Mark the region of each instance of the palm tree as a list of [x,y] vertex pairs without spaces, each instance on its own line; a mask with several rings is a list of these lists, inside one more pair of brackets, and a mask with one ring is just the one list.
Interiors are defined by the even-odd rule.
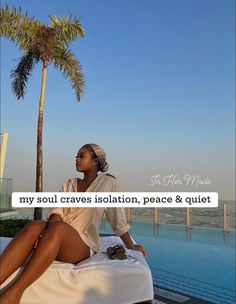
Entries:
[[[72,86],[76,93],[77,100],[80,101],[80,96],[83,91],[84,83],[84,78],[81,69],[80,63],[76,58],[72,51],[69,49],[69,45],[79,36],[83,38],[85,34],[78,17],[57,17],[49,16],[51,24],[43,24],[37,20],[29,17],[27,12],[23,15],[20,8],[6,6],[0,8],[0,35],[11,40],[23,51],[23,55],[20,59],[16,67],[11,74],[12,80],[12,89],[17,99],[24,98],[26,85],[35,64],[42,63],[42,73],[41,90],[39,104],[37,135],[37,154],[36,177],[36,192],[43,192],[43,164],[42,136],[43,124],[43,116],[47,69],[49,64],[53,64],[56,68],[63,72],[65,78],[69,78]],[[35,208],[34,213],[34,219],[42,219],[42,208]]]

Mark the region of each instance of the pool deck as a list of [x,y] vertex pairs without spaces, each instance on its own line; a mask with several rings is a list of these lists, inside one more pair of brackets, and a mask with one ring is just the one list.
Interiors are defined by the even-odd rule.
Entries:
[[155,285],[154,286],[154,298],[151,303],[154,304],[214,304],[211,302],[200,299],[184,294],[178,293],[180,292],[173,291],[169,289],[164,289],[163,287],[159,287]]

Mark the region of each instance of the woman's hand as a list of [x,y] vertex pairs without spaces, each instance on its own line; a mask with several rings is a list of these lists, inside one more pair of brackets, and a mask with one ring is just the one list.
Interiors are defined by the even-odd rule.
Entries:
[[140,251],[144,257],[147,257],[147,253],[144,247],[140,245],[134,244],[133,244],[129,246],[128,249]]
[[128,249],[140,251],[145,258],[147,255],[147,253],[144,247],[140,245],[134,244],[133,245],[133,240],[131,238],[129,234],[129,232],[127,232],[120,236],[120,237],[123,242]]

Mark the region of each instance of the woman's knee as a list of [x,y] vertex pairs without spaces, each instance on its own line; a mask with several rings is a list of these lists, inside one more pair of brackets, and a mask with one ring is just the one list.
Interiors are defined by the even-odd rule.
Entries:
[[50,224],[48,229],[55,234],[57,234],[61,236],[63,236],[68,230],[68,224],[62,221],[57,221],[50,223]]
[[27,224],[26,225],[24,228],[24,232],[28,234],[29,235],[36,235],[41,233],[45,228],[47,224],[47,222],[45,221],[32,221]]

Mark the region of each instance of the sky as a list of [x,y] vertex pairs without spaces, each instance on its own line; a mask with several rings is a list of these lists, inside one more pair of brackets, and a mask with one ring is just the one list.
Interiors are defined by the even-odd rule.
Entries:
[[[51,65],[48,70],[45,101],[43,138],[44,162],[44,191],[58,191],[64,181],[71,177],[80,176],[75,169],[75,156],[79,148],[86,143],[96,143],[104,147],[110,167],[109,172],[117,177],[122,191],[150,191],[154,192],[179,191],[213,191],[219,193],[219,199],[228,200],[235,200],[235,19],[235,0],[118,0],[23,1],[13,0],[6,3],[19,7],[42,22],[49,23],[48,15],[59,16],[77,15],[87,35],[83,38],[78,38],[70,47],[80,61],[85,77],[85,90],[79,103],[69,82]],[[18,101],[12,92],[10,73],[23,53],[9,40],[1,39],[1,132],[8,132],[9,137],[4,177],[13,179],[14,191],[35,191],[36,137],[37,120],[41,78],[41,65],[36,66],[28,83],[24,100]],[[186,183],[187,177],[194,177],[194,183]]]

